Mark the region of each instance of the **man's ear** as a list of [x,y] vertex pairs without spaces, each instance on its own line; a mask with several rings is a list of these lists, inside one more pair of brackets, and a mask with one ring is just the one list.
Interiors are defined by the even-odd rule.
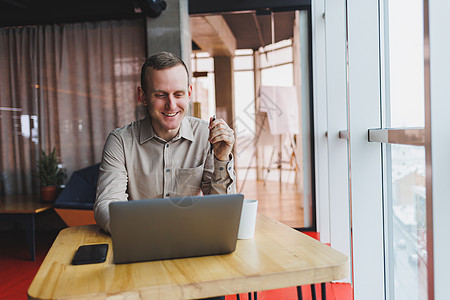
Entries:
[[188,93],[189,103],[191,101],[192,93],[193,88],[191,84],[189,84],[188,89]]
[[145,93],[141,87],[137,87],[137,98],[138,102],[142,102],[146,107],[147,103],[145,99]]

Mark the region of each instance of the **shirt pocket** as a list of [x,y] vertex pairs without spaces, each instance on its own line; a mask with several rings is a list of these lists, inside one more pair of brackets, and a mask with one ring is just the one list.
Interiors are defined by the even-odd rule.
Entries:
[[192,168],[176,169],[175,173],[176,179],[175,177],[176,182],[175,189],[178,197],[187,196],[199,195],[201,192],[201,186],[203,174],[204,166],[203,164],[198,167]]
[[163,198],[163,179],[160,173],[154,172],[145,174],[140,173],[136,174],[133,174],[134,178],[129,177],[128,186],[129,200],[151,199],[156,198]]

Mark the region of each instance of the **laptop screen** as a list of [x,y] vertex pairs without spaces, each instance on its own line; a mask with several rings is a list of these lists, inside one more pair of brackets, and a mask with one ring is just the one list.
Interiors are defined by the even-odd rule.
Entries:
[[114,202],[110,204],[110,225],[113,244],[114,263],[122,263],[179,258],[230,253],[235,250],[243,199],[243,194],[230,194],[226,195],[191,196],[187,197],[137,200],[122,202]]

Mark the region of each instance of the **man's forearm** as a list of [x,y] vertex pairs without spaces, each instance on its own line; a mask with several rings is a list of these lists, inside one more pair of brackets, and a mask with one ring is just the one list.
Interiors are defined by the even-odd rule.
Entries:
[[213,169],[210,176],[209,181],[202,190],[203,190],[204,194],[231,194],[236,193],[236,177],[234,167],[234,160],[232,156],[231,156],[229,161],[220,161],[214,158]]

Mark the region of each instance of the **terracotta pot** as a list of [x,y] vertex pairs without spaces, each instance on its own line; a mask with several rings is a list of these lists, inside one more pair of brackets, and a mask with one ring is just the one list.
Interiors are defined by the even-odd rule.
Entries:
[[57,190],[57,186],[55,185],[53,186],[45,186],[41,187],[40,191],[41,195],[41,200],[47,202],[52,202],[56,200]]

